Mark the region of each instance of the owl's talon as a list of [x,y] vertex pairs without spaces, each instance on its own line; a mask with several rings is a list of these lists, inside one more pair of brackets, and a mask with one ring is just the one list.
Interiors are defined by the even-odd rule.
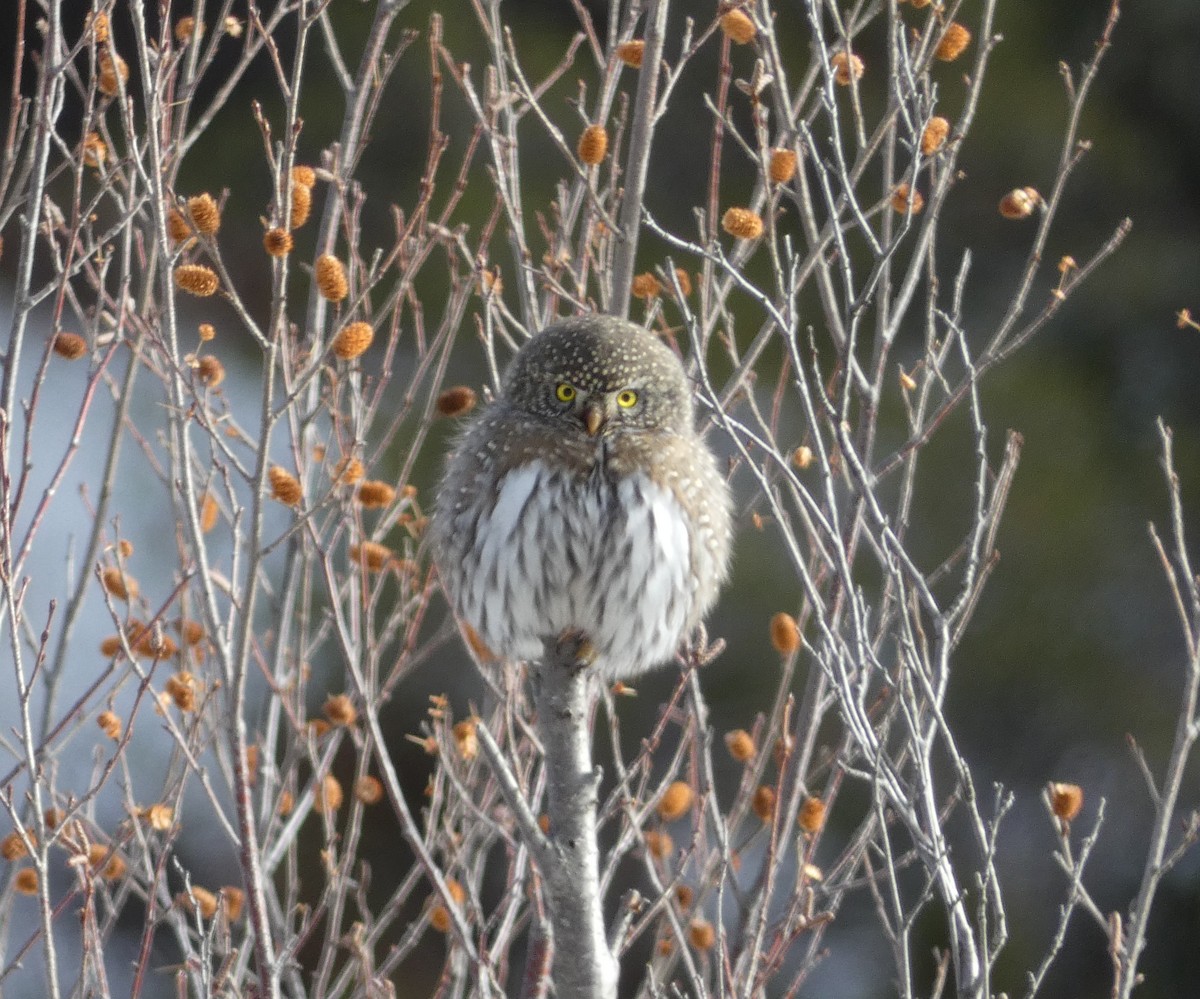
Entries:
[[592,642],[581,630],[572,629],[563,632],[558,638],[555,649],[556,658],[561,662],[570,664],[576,669],[585,669],[594,664],[598,655],[597,649]]

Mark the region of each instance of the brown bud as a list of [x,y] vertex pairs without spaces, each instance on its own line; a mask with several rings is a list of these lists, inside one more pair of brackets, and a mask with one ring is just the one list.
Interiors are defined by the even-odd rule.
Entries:
[[364,564],[369,571],[380,572],[388,565],[392,557],[392,550],[384,545],[369,541],[365,541],[360,544],[351,546],[349,552],[351,559],[356,563]]
[[97,132],[91,130],[84,138],[81,149],[83,161],[86,165],[96,168],[102,167],[107,160],[107,145]]
[[84,23],[84,32],[91,32],[96,43],[101,44],[108,41],[110,36],[110,24],[108,15],[104,13],[89,13],[86,17]]
[[188,222],[179,210],[173,207],[168,210],[167,221],[167,228],[168,234],[172,241],[177,244],[187,241],[192,235],[192,230]]
[[340,782],[332,775],[326,775],[321,782],[314,796],[313,809],[320,814],[327,814],[336,813],[343,803],[344,795]]
[[923,131],[920,144],[921,153],[925,156],[931,156],[943,147],[949,134],[950,124],[946,118],[939,116],[934,116],[930,120]]
[[178,652],[178,648],[175,642],[168,636],[164,635],[156,628],[151,628],[140,625],[132,625],[130,629],[129,642],[135,652],[140,655],[160,659],[170,658]]
[[688,928],[689,941],[696,950],[709,950],[714,946],[716,938],[715,930],[712,924],[706,920],[698,918],[691,921]]
[[200,622],[185,618],[180,618],[175,623],[176,629],[187,646],[192,647],[200,644],[205,638],[204,629]]
[[455,724],[452,731],[458,753],[462,760],[469,762],[477,757],[479,748],[477,730],[477,723],[475,719],[466,719]]
[[50,345],[54,353],[67,360],[76,360],[84,356],[87,352],[87,342],[81,335],[73,333],[56,333]]
[[661,292],[661,285],[656,276],[651,271],[634,276],[631,283],[631,292],[633,297],[645,300],[657,297]]
[[192,913],[198,910],[203,919],[210,920],[216,915],[218,906],[216,896],[210,891],[201,887],[193,885],[190,892],[180,892],[175,897],[176,904],[186,912]]
[[793,465],[802,470],[810,467],[815,459],[812,449],[806,445],[802,445],[794,451],[791,457]]
[[737,207],[728,208],[722,218],[722,228],[729,234],[739,239],[750,240],[759,238],[763,232],[763,223],[761,218],[758,214],[747,208]]
[[119,55],[111,54],[107,51],[102,51],[98,59],[98,74],[97,81],[98,89],[106,96],[112,97],[118,95],[121,84],[127,82],[129,77],[129,69],[127,63]]
[[1051,782],[1048,787],[1051,807],[1054,815],[1064,822],[1071,822],[1081,811],[1084,799],[1084,793],[1080,786],[1073,784]]
[[[437,900],[430,910],[430,925],[437,931],[443,933],[449,932],[452,922],[450,914],[443,903]],[[446,878],[446,887],[448,892],[456,905],[461,907],[466,897],[465,891],[460,883],[453,879]]]
[[937,46],[934,53],[938,60],[947,62],[955,60],[963,53],[970,43],[972,38],[971,32],[964,26],[956,22],[952,22],[947,25],[941,40]]
[[94,843],[89,846],[87,856],[88,866],[93,872],[98,873],[107,881],[117,881],[125,875],[127,868],[126,864],[122,857],[118,854],[110,852],[110,848],[101,843]]
[[172,807],[163,803],[156,803],[140,811],[140,816],[152,829],[162,832],[169,830],[174,823],[174,811]]
[[357,720],[357,711],[350,697],[346,693],[328,696],[323,706],[323,712],[329,722],[336,726],[353,726]]
[[305,224],[311,214],[312,200],[311,187],[300,184],[294,184],[292,189],[290,221],[292,228],[300,228]]
[[865,72],[865,65],[862,59],[856,54],[848,54],[844,51],[837,51],[830,57],[830,64],[835,82],[842,86],[848,86],[852,81],[861,79]]
[[219,516],[219,508],[217,502],[211,494],[206,493],[202,499],[201,503],[200,518],[200,525],[202,532],[207,533],[215,527]]
[[784,612],[777,612],[770,620],[770,637],[773,647],[782,655],[791,655],[800,647],[800,635],[798,626],[795,620],[791,615]]
[[[177,21],[174,27],[174,34],[177,42],[182,45],[186,43],[197,35],[197,30],[195,18],[191,16],[184,16]],[[199,34],[203,34],[202,25]]]
[[366,508],[380,508],[388,506],[395,499],[396,491],[391,485],[385,482],[370,479],[359,486],[357,497],[360,504]]
[[331,343],[331,349],[335,356],[342,360],[350,360],[360,357],[370,346],[374,337],[372,325],[364,321],[356,321],[345,326],[336,334]]
[[38,890],[38,879],[37,872],[31,868],[23,868],[17,872],[13,882],[15,890],[19,893],[24,895],[31,896],[36,894]]
[[201,323],[198,327],[198,331],[199,339],[203,342],[208,342],[215,339],[216,331],[213,325],[206,323]]
[[288,506],[296,506],[302,501],[302,487],[297,478],[281,466],[272,466],[268,471],[268,477],[272,498]]
[[101,573],[101,581],[104,588],[110,595],[119,600],[126,601],[138,595],[139,587],[136,580],[117,567],[107,567]]
[[725,734],[725,741],[729,754],[737,762],[747,762],[753,759],[756,754],[756,747],[752,736],[745,729],[736,729]]
[[304,187],[311,188],[315,185],[317,179],[315,171],[311,166],[298,164],[293,166],[292,173],[293,184]]
[[234,886],[223,886],[220,891],[225,917],[230,923],[237,922],[241,917],[244,907],[245,896],[243,890]]
[[674,843],[672,838],[667,832],[656,830],[647,830],[644,835],[647,852],[653,857],[661,860],[670,856],[674,851]]
[[213,295],[219,288],[219,280],[217,274],[208,266],[193,264],[185,264],[177,267],[174,272],[174,280],[176,285],[183,290],[198,297],[205,297]]
[[606,156],[608,148],[608,135],[606,130],[602,125],[592,124],[586,127],[579,138],[577,146],[577,152],[580,159],[585,165],[591,166],[599,164]]
[[357,800],[366,805],[374,805],[384,798],[384,789],[382,784],[375,776],[365,775],[356,780],[354,791]]
[[340,260],[331,254],[324,254],[317,258],[315,269],[315,277],[318,289],[321,295],[328,300],[335,302],[341,301],[349,295],[349,287],[344,267]]
[[1025,187],[1012,190],[1001,199],[998,208],[999,213],[1006,219],[1017,220],[1029,217],[1040,202],[1041,197],[1038,191],[1031,187]]
[[802,802],[797,818],[797,825],[806,833],[812,834],[820,830],[824,823],[826,808],[826,804],[819,798],[810,795]]
[[776,792],[772,786],[762,785],[755,790],[751,803],[752,809],[759,819],[765,823],[773,820],[776,802]]
[[675,781],[667,787],[657,806],[659,816],[665,821],[672,821],[678,819],[686,813],[692,804],[693,796],[692,788],[685,781]]
[[900,183],[893,191],[890,201],[891,206],[896,213],[904,215],[910,212],[914,216],[920,214],[924,206],[924,199],[919,191],[911,190],[908,183]]
[[20,859],[28,854],[26,843],[20,832],[14,830],[0,841],[0,857],[7,861],[11,861]]
[[269,229],[264,233],[263,242],[264,248],[269,255],[279,258],[286,256],[291,252],[294,246],[292,234],[285,229],[277,227]]
[[120,739],[122,731],[122,726],[121,719],[112,711],[107,710],[100,713],[97,717],[97,723],[100,728],[109,739],[116,741]]
[[773,183],[780,184],[790,181],[796,172],[797,158],[794,150],[783,148],[772,149],[769,161],[768,174],[770,179]]
[[219,208],[215,200],[207,193],[203,193],[187,200],[186,204],[188,213],[193,225],[197,231],[210,236],[215,234],[220,228],[221,217]]
[[469,412],[475,407],[477,400],[477,395],[469,386],[452,386],[441,392],[436,400],[436,408],[441,415],[447,417],[455,417],[463,415]]
[[638,39],[622,43],[617,46],[615,51],[618,58],[627,65],[633,68],[639,68],[643,65],[645,44],[644,40]]
[[179,710],[185,712],[195,711],[197,706],[197,693],[200,687],[198,679],[191,673],[187,671],[180,671],[166,681],[164,689]]
[[720,17],[720,27],[722,31],[732,42],[742,45],[748,44],[755,38],[757,31],[756,27],[750,17],[742,9],[734,9],[728,11]]
[[204,384],[211,388],[215,388],[222,383],[225,377],[225,370],[221,361],[215,355],[207,354],[197,358],[196,369],[197,378]]
[[334,476],[337,481],[344,484],[352,484],[361,480],[366,471],[363,464],[357,457],[349,456],[341,459],[334,468]]

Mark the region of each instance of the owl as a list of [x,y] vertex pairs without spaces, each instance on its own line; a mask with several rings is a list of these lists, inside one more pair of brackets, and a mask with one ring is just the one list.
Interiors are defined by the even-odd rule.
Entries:
[[569,633],[581,634],[591,644],[593,669],[604,681],[628,680],[670,659],[714,604],[728,573],[731,544],[731,496],[713,454],[697,431],[692,387],[678,358],[662,341],[636,324],[612,317],[593,315],[560,321],[531,338],[513,358],[498,398],[472,420],[448,460],[430,525],[440,581],[456,614],[497,657],[539,660],[548,644]]

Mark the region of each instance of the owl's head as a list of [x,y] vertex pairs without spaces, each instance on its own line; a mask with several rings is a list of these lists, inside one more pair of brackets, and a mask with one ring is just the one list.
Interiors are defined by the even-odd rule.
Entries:
[[521,410],[562,424],[571,431],[594,437],[630,430],[670,430],[690,434],[695,426],[691,387],[679,360],[665,344],[637,324],[608,316],[590,315],[557,322],[529,340],[515,356],[504,380],[504,397]]

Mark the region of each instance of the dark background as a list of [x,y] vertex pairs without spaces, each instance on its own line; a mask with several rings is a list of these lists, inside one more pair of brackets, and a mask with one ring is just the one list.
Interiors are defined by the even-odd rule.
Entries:
[[[1173,733],[1185,651],[1145,524],[1152,519],[1166,532],[1166,501],[1155,418],[1172,426],[1192,534],[1200,538],[1200,407],[1197,403],[1200,332],[1175,328],[1174,312],[1187,306],[1200,313],[1200,85],[1200,5],[1193,0],[1127,4],[1084,118],[1082,135],[1093,143],[1069,190],[1047,256],[1084,258],[1128,215],[1135,225],[1122,248],[1033,343],[983,384],[983,404],[994,449],[1009,427],[1024,434],[1025,448],[999,542],[1002,558],[957,661],[947,712],[982,792],[998,781],[1018,795],[1000,848],[1012,937],[996,986],[1020,994],[1023,974],[1043,954],[1065,886],[1049,856],[1056,843],[1038,796],[1048,779],[1080,783],[1088,798],[1077,827],[1089,828],[1101,796],[1109,803],[1087,882],[1102,910],[1124,910],[1137,890],[1151,807],[1125,741],[1129,732],[1144,746],[1154,772],[1160,774]],[[959,164],[967,175],[949,197],[943,234],[943,262],[969,246],[975,261],[966,310],[967,332],[984,341],[1027,250],[1029,231],[1000,219],[993,207],[1001,192],[1026,183],[1047,191],[1055,174],[1066,110],[1058,62],[1077,67],[1090,57],[1108,9],[1107,0],[1054,4],[1001,0],[995,28],[1004,37],[993,56],[978,116]],[[792,577],[772,578],[772,539],[746,528],[739,539],[737,572],[712,629],[729,637],[730,650],[705,679],[717,729],[746,725],[766,703],[774,661],[764,624],[772,612],[796,604]],[[424,155],[428,97],[428,58],[423,37],[404,60],[359,175],[368,194],[366,244],[387,241],[387,203],[411,204]],[[248,107],[252,97],[277,114],[279,98],[262,60],[219,118],[210,141],[184,167],[182,183],[200,189],[234,188],[234,203],[254,219],[269,202],[268,179]],[[1144,961],[1146,999],[1195,997],[1200,976],[1200,859],[1192,855],[1168,878],[1161,891]],[[675,120],[655,153],[647,202],[667,224],[688,232],[691,207],[702,199],[704,157],[678,156],[679,141],[704,141],[708,120]],[[1103,937],[1085,915],[1077,915],[1044,995],[1107,996],[1111,971]],[[504,8],[533,79],[554,63],[577,26],[569,6],[510,0]],[[926,456],[920,487],[957,510],[963,499],[962,442],[949,435]],[[447,43],[459,58],[484,65],[469,4],[421,2],[404,12],[403,22],[424,32],[431,8],[447,13]],[[893,988],[839,957],[834,931],[834,955],[802,995],[889,996]],[[321,97],[329,82],[317,67],[310,79],[302,145],[311,163],[340,127],[340,101]],[[419,791],[427,763],[400,740],[423,708],[424,678],[415,677],[410,703],[390,710],[398,761]],[[624,719],[628,732],[644,729],[672,678],[665,675],[646,682]],[[368,839],[382,851],[374,861],[379,882],[388,882],[388,849],[395,858],[395,832],[382,817]],[[13,2],[2,0],[0,8],[0,79],[10,79]],[[334,1],[352,34],[366,23],[370,5]],[[712,79],[711,54],[691,71],[696,87]],[[1182,796],[1185,810],[1198,805],[1194,766]],[[926,500],[924,529],[937,532],[939,505]],[[401,994],[426,995],[430,983],[415,975]],[[67,4],[66,24],[80,25],[86,4]],[[0,260],[0,282],[11,283],[12,253]],[[751,56],[738,52],[737,75],[748,75]],[[968,1],[959,19],[970,23],[978,6]],[[480,183],[477,222],[488,205]],[[246,260],[262,253],[250,240]],[[462,378],[475,370],[462,358]]]

